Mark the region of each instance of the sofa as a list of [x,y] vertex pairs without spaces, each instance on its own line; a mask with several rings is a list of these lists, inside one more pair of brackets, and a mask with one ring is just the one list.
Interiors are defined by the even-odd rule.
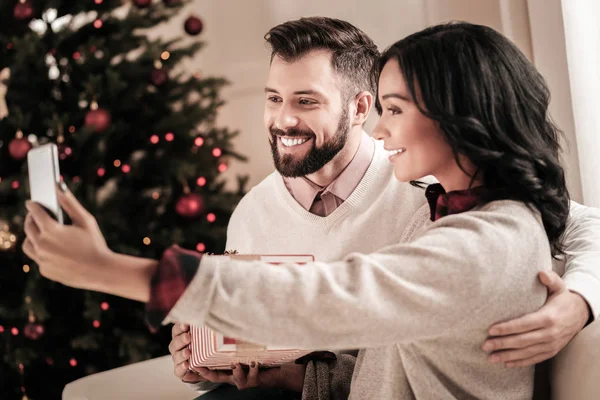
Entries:
[[[189,400],[194,399],[202,394],[193,390],[187,385],[182,383],[174,376],[172,363],[170,355],[91,375],[68,384],[63,391],[63,400],[106,400],[110,399],[147,400],[161,399],[180,400]],[[596,321],[583,330],[556,356],[551,365],[552,400],[600,400],[600,321]]]

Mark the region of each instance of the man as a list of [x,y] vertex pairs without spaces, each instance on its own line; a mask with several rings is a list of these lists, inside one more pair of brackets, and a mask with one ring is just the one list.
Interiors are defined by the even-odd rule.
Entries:
[[[324,18],[311,18],[288,22],[274,28],[265,36],[273,51],[266,91],[265,121],[277,170],[249,193],[239,204],[230,222],[227,248],[244,253],[313,253],[319,261],[338,259],[353,251],[370,252],[398,241],[410,217],[425,201],[422,190],[394,180],[384,152],[365,135],[362,128],[372,106],[374,89],[369,79],[370,68],[377,57],[376,47],[364,33],[346,22]],[[486,342],[485,351],[495,350],[489,361],[508,362],[515,366],[532,364],[553,356],[590,320],[597,316],[600,307],[599,290],[581,277],[599,276],[597,258],[583,256],[600,253],[599,245],[592,240],[600,221],[594,213],[574,204],[566,238],[568,250],[566,284],[552,274],[542,279],[552,292],[547,304],[538,312],[508,323],[493,327],[489,334],[502,337]],[[241,388],[256,386],[277,386],[304,391],[305,396],[315,389],[317,378],[331,367],[331,376],[335,377],[334,369],[352,369],[353,357],[341,353],[335,362],[312,360],[306,366],[292,366],[264,373],[252,368],[247,375],[237,368],[232,375],[203,372],[198,377],[187,371],[188,350],[182,348],[190,341],[181,326],[176,325],[170,349],[176,364],[176,375],[188,381],[193,379],[234,384]],[[295,242],[289,240],[300,227],[314,231],[314,235]],[[362,215],[377,213],[377,236],[373,238],[373,220],[366,221]],[[257,240],[256,229],[269,233],[269,240]],[[349,382],[333,381],[327,384],[349,386]]]

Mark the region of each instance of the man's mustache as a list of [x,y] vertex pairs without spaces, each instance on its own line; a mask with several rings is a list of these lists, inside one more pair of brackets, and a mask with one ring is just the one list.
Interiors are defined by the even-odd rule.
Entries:
[[313,131],[309,130],[304,130],[293,128],[289,129],[286,131],[276,128],[270,128],[270,132],[272,136],[276,136],[283,137],[281,136],[290,137],[314,137],[315,135]]

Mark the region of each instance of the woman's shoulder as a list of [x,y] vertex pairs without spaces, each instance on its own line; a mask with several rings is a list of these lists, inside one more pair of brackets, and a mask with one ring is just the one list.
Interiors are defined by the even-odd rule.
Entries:
[[413,216],[405,230],[401,242],[412,241],[426,232],[435,231],[439,228],[457,228],[462,231],[471,230],[487,233],[498,230],[517,231],[520,235],[530,230],[532,234],[545,233],[539,212],[535,208],[531,207],[520,201],[508,200],[496,200],[479,206],[471,210],[460,213],[448,215],[434,222],[430,221],[430,208],[428,204],[423,205]]
[[470,247],[476,248],[478,254],[482,252],[492,254],[496,260],[500,260],[526,254],[532,257],[545,258],[550,254],[549,242],[539,213],[534,207],[518,201],[508,200],[496,200],[462,213],[449,215],[439,219],[425,228],[419,236],[422,240],[442,243],[464,253]]
[[474,212],[479,212],[495,214],[499,216],[508,215],[530,221],[535,220],[541,223],[541,216],[539,211],[533,205],[529,205],[524,202],[515,200],[495,200],[482,205],[472,210]]
[[430,217],[430,209],[429,204],[425,204],[419,208],[413,215],[406,226],[400,240],[401,243],[408,242],[418,236],[420,232],[421,232],[432,224]]
[[[485,235],[491,235],[495,232],[502,235],[510,235],[543,237],[547,240],[540,214],[535,207],[531,206],[519,201],[509,200],[496,200],[476,207],[471,210],[456,214],[448,215],[432,223],[426,225],[421,233],[436,231],[440,228],[448,228],[455,229],[459,232],[465,232],[469,231]],[[422,217],[425,211],[421,209],[421,221],[425,220]]]
[[515,240],[523,240],[527,242],[532,241],[536,243],[547,242],[547,237],[539,211],[533,206],[528,205],[524,202],[512,200],[496,200],[476,207],[469,211],[460,214],[450,215],[437,221],[434,225],[438,223],[443,226],[451,226],[484,234],[484,236],[496,236],[503,237],[506,241],[509,237]]

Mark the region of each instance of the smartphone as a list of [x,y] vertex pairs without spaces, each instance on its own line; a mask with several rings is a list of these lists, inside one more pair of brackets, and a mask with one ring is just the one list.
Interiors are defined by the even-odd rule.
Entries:
[[64,219],[62,210],[59,205],[57,194],[57,185],[60,181],[60,176],[57,146],[53,143],[49,143],[32,149],[27,154],[29,182],[31,200],[43,206],[53,218],[57,220],[60,224],[64,224]]

